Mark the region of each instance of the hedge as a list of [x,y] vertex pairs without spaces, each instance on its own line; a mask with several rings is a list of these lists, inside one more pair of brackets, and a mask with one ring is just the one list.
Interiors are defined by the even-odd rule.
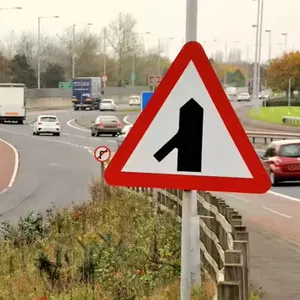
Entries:
[[[278,106],[288,106],[288,99],[285,97],[281,97],[279,98],[274,98],[267,101],[264,101],[265,106],[273,106],[271,107]],[[300,98],[292,98],[290,104],[292,106],[300,106]]]

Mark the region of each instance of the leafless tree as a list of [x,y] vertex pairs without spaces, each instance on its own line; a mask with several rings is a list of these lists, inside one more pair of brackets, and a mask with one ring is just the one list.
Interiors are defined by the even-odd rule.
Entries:
[[142,50],[141,45],[138,36],[135,31],[136,21],[131,14],[127,14],[119,13],[116,19],[111,22],[108,26],[107,31],[107,40],[109,44],[118,63],[118,79],[120,86],[124,79],[125,71],[127,71],[124,65],[129,56],[136,55]]

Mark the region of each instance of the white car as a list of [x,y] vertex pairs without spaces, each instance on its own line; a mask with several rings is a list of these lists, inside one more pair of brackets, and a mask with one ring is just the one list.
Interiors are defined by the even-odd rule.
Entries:
[[122,143],[127,135],[128,135],[129,132],[133,126],[134,125],[125,125],[122,129],[120,134],[118,136],[116,140],[118,147],[119,148]]
[[129,97],[129,106],[131,106],[135,105],[139,106],[141,105],[141,101],[139,96],[133,96],[135,95]]
[[61,129],[59,121],[55,115],[40,115],[34,122],[32,126],[33,128],[33,135],[39,135],[42,133],[49,133],[58,136],[60,136]]
[[99,111],[116,111],[116,105],[114,101],[115,100],[109,99],[103,99],[100,103],[99,109],[101,110]]
[[250,101],[251,99],[251,97],[249,93],[245,92],[243,93],[238,94],[237,99],[238,102],[243,101]]

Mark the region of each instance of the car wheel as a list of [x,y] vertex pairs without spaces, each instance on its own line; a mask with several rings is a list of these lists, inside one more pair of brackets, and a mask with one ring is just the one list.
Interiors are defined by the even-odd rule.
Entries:
[[97,132],[96,135],[98,138],[100,136],[100,132]]
[[280,178],[277,176],[272,172],[270,174],[270,178],[272,186],[277,186],[280,182]]
[[37,135],[36,134],[33,130],[33,135]]
[[94,138],[95,134],[94,132],[93,132],[91,132],[91,136],[93,136]]
[[115,137],[116,137],[116,133],[112,133],[112,136]]
[[37,135],[41,134],[37,131],[36,134]]

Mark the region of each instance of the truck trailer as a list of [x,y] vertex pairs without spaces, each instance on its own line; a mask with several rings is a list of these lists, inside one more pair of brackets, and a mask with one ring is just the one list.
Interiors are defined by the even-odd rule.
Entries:
[[91,110],[99,109],[99,105],[101,101],[101,95],[102,97],[101,88],[101,77],[77,77],[72,80],[72,101],[74,110],[86,110],[87,108]]
[[6,121],[15,121],[19,124],[23,124],[23,123],[26,118],[26,112],[25,89],[25,84],[15,83],[0,83],[0,123],[4,123]]

